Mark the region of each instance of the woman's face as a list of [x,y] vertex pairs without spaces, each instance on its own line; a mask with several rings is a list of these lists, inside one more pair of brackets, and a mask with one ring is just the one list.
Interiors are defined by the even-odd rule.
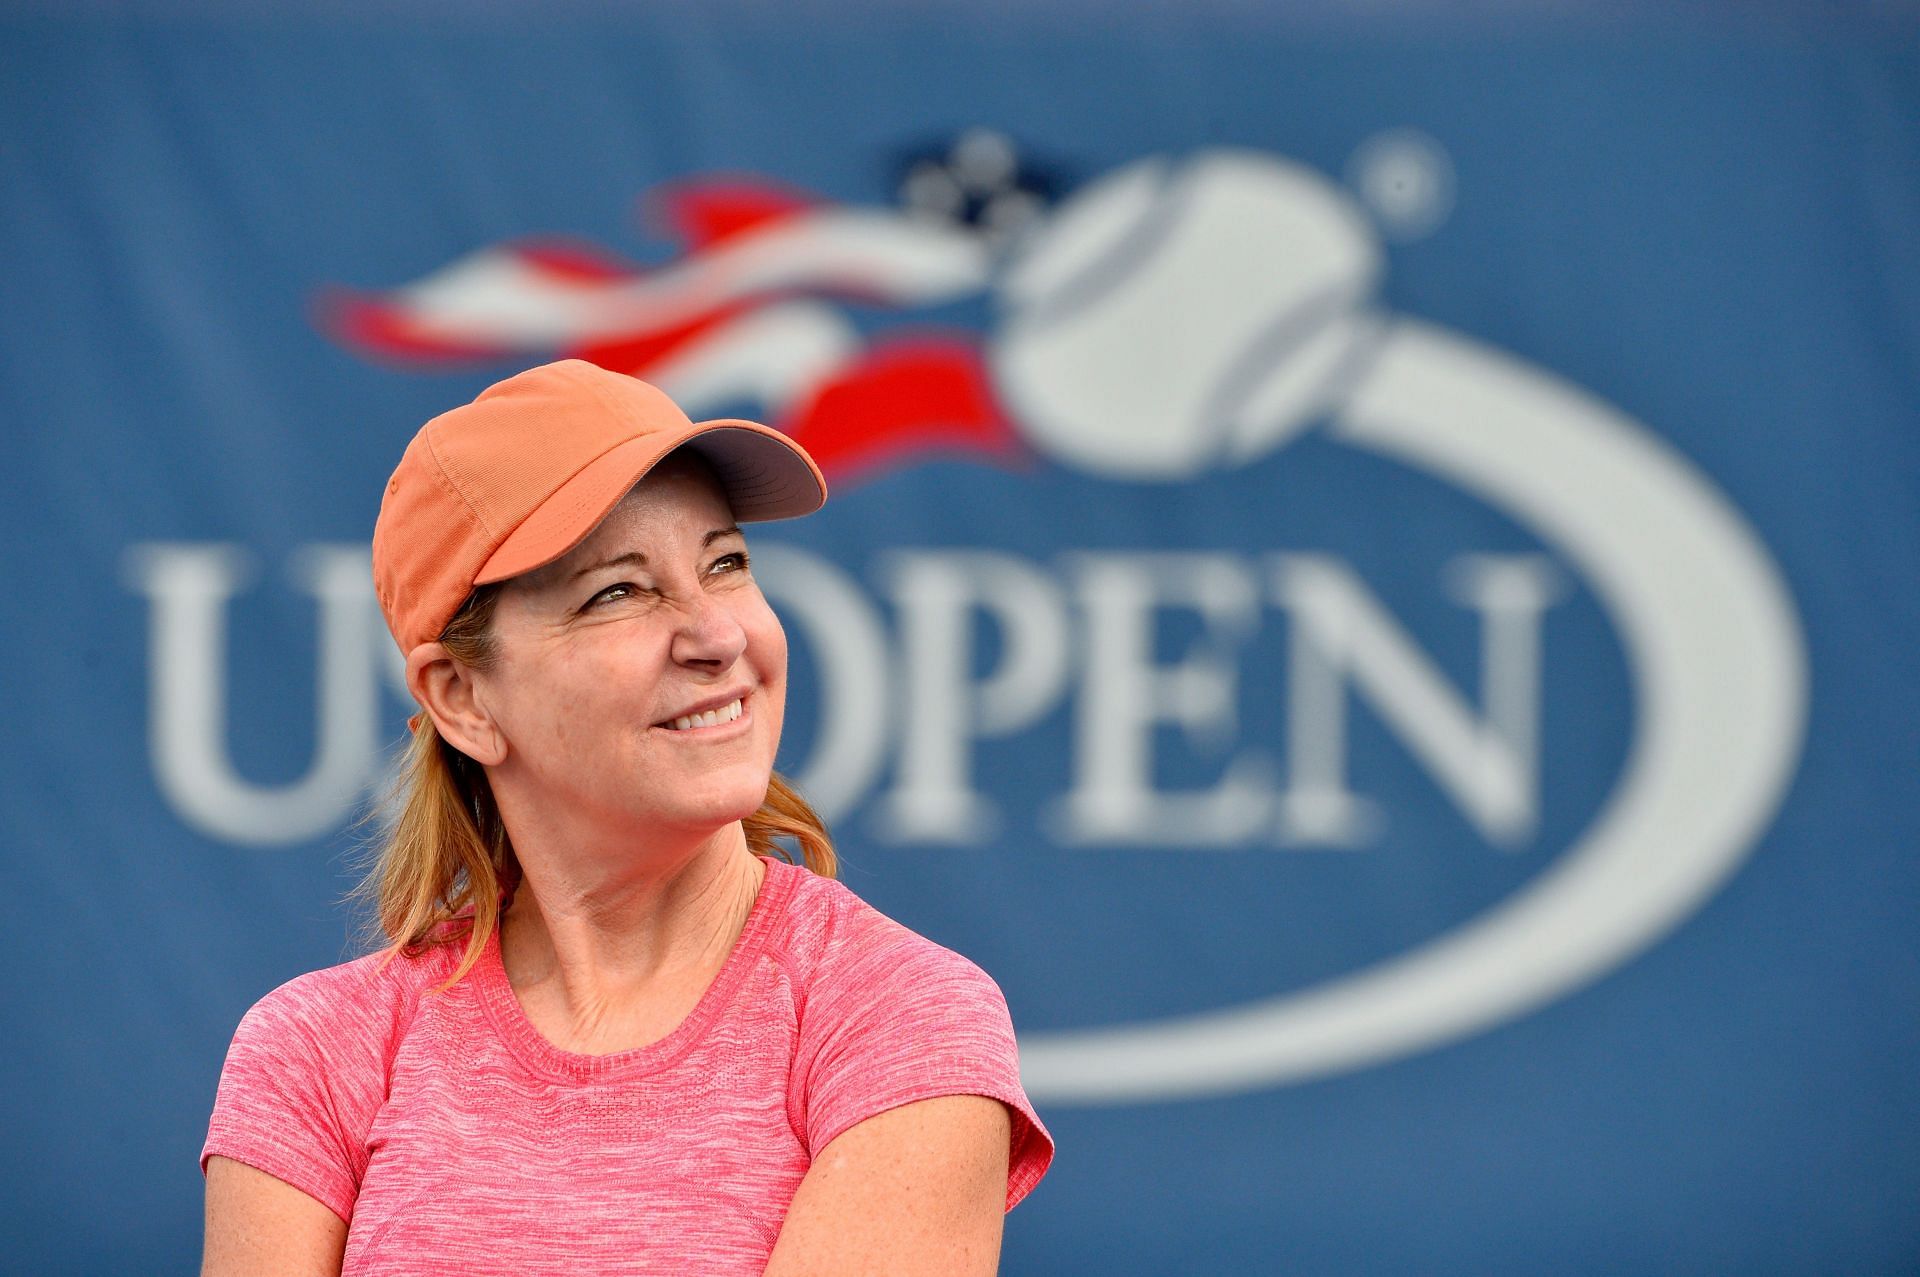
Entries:
[[750,573],[745,543],[721,489],[700,459],[682,451],[658,464],[581,543],[560,560],[506,583],[494,618],[498,659],[473,675],[475,691],[508,744],[500,780],[539,804],[560,804],[543,814],[568,825],[579,818],[619,828],[713,830],[754,813],[765,797],[783,722],[787,653],[785,634]]

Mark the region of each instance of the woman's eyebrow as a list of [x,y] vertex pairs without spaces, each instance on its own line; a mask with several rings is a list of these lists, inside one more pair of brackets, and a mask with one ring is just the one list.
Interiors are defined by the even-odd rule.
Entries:
[[[566,578],[569,583],[595,571],[611,567],[624,566],[644,566],[647,560],[643,552],[629,551],[578,568]],[[709,530],[702,539],[701,548],[705,549],[715,541],[727,536],[744,536],[737,524],[731,524],[724,528]]]
[[645,555],[638,552],[627,552],[579,567],[566,578],[569,583],[589,574],[606,568],[620,566],[643,566],[646,561]]

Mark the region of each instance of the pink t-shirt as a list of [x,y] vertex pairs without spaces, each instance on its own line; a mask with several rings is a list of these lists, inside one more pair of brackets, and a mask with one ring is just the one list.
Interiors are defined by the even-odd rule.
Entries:
[[1021,1088],[1012,1026],[1001,990],[977,965],[892,921],[835,881],[772,858],[743,931],[715,980],[685,1021],[663,1040],[638,1049],[591,1057],[553,1047],[528,1020],[503,972],[496,931],[474,969],[446,994],[427,994],[457,966],[458,943],[376,970],[376,955],[297,977],[264,996],[242,1019],[227,1056],[200,1164],[215,1153],[255,1166],[305,1191],[349,1222],[345,1274],[448,1272],[535,1274],[761,1273],[797,1186],[822,1147],[856,1122],[903,1103],[950,1094],[980,1094],[1004,1101],[1013,1116],[1007,1210],[1032,1190],[1051,1162],[1053,1143]]

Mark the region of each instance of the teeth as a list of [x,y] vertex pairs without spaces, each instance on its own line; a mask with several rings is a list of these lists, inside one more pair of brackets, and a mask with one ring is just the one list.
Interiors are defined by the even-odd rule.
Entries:
[[682,731],[697,727],[706,727],[736,720],[743,712],[742,702],[736,699],[725,706],[699,714],[679,717],[672,721],[671,729]]

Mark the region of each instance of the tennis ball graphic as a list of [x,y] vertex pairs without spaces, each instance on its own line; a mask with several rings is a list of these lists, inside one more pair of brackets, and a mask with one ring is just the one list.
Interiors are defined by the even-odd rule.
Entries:
[[1080,468],[1120,479],[1179,479],[1267,454],[1326,410],[1376,321],[1366,307],[1381,272],[1381,253],[1369,223],[1339,189],[1309,169],[1257,152],[1213,149],[1177,163],[1158,156],[1127,165],[1075,195],[1015,254],[997,296],[1004,313],[991,354],[996,385],[1036,446]]

